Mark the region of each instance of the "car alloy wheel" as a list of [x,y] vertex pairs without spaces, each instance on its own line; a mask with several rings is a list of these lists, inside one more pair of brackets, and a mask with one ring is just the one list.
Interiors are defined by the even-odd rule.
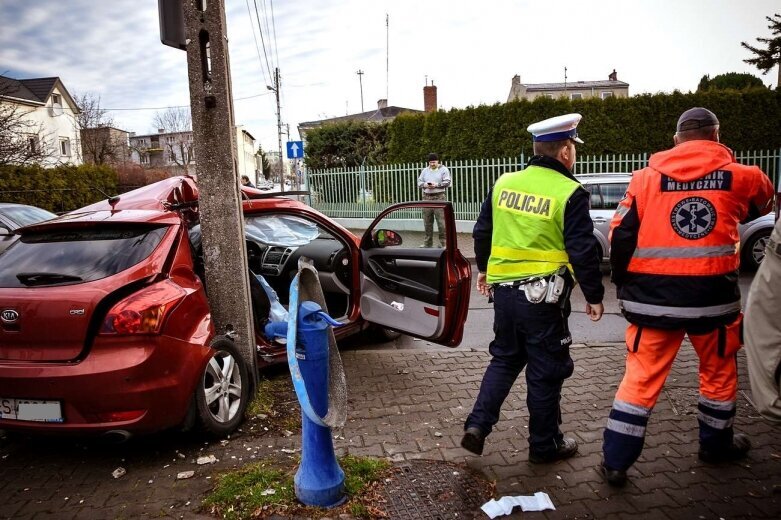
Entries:
[[227,435],[234,431],[241,422],[248,403],[249,387],[250,383],[246,364],[235,345],[229,338],[218,338],[212,344],[213,354],[206,366],[198,387],[196,397],[199,421],[204,429],[211,434],[219,436]]
[[758,269],[764,258],[766,249],[771,231],[770,229],[765,229],[757,232],[752,236],[746,244],[746,248],[743,261],[744,261],[744,267],[754,270]]

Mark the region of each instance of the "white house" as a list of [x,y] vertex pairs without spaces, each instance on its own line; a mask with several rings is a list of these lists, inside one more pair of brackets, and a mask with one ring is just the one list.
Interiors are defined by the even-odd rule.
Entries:
[[65,163],[82,164],[79,132],[76,117],[80,110],[60,79],[55,77],[23,79],[19,80],[0,75],[0,104],[6,105],[3,110],[4,114],[13,111],[14,117],[19,123],[14,127],[21,135],[16,138],[25,140],[26,144],[34,150],[41,151],[39,164],[49,167]]
[[257,177],[259,168],[256,155],[255,138],[240,125],[236,127],[237,142],[236,157],[237,155],[238,176],[246,175],[256,185],[258,181]]

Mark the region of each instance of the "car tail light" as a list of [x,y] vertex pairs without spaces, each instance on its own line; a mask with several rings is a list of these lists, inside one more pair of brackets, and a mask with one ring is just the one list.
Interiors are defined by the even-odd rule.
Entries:
[[170,312],[187,294],[185,290],[169,280],[165,280],[142,289],[116,304],[107,314],[100,331],[100,335],[158,334],[166,317]]
[[117,411],[97,413],[93,416],[100,422],[106,423],[111,422],[123,422],[135,420],[146,414],[146,410],[130,410],[128,411]]

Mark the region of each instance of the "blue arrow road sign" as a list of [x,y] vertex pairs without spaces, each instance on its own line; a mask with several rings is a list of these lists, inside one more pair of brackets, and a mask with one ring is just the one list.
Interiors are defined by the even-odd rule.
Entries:
[[304,154],[304,149],[302,141],[287,141],[287,159],[295,159],[302,158]]

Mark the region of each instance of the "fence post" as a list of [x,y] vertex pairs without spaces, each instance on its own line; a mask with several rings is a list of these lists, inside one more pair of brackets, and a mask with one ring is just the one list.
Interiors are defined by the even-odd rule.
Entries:
[[776,173],[774,181],[774,188],[777,192],[781,192],[781,148],[780,146],[775,157],[776,169]]
[[361,198],[363,207],[361,211],[366,211],[366,187],[365,176],[366,172],[365,167],[365,160],[360,164],[359,173],[359,186],[361,193]]

